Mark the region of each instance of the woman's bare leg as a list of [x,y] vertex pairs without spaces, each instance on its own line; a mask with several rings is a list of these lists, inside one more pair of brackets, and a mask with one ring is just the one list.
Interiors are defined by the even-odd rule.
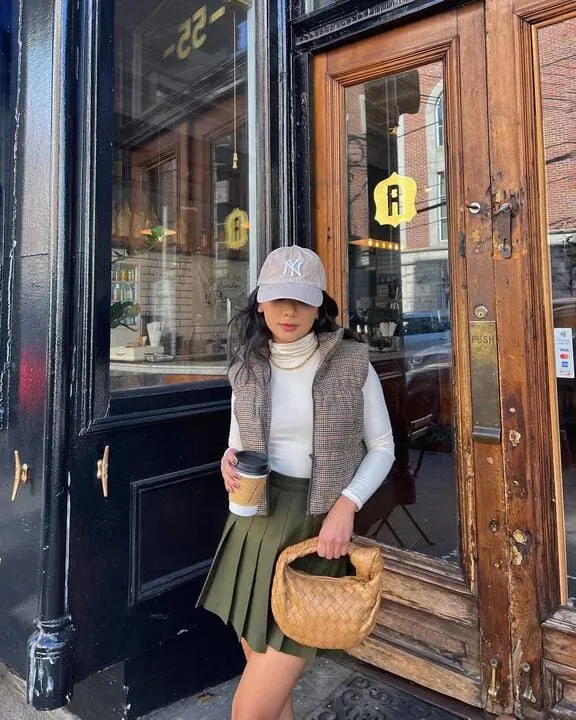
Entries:
[[284,707],[278,719],[279,720],[294,720],[293,703],[293,695],[291,692],[290,695],[284,706]]
[[247,663],[252,653],[253,652],[248,644],[248,642],[243,638],[240,639],[241,646],[245,656]]
[[234,697],[232,709],[232,720],[293,720],[291,692],[306,664],[303,658],[279,652],[269,647],[264,654],[253,652],[243,640],[242,646],[247,657],[247,663]]
[[[291,692],[290,695],[284,706],[278,720],[294,720],[293,707],[293,698]],[[241,637],[241,644],[247,663],[253,652],[245,639]]]
[[[283,708],[278,720],[294,720],[293,707],[293,698],[291,692],[290,695]],[[247,663],[253,652],[245,639],[241,637],[241,646],[245,656]]]

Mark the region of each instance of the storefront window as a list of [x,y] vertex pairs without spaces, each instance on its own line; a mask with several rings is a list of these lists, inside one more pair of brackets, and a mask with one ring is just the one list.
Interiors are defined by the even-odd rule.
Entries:
[[250,172],[254,131],[253,11],[248,2],[209,2],[193,5],[174,0],[163,3],[117,0],[115,7],[115,66],[114,159],[112,183],[110,376],[112,389],[199,381],[221,377],[225,373],[227,346],[227,322],[243,303],[254,281],[257,231],[254,209],[258,189],[255,174]]
[[439,99],[443,104],[444,69],[441,61],[420,68],[348,87],[345,92],[347,169],[348,316],[350,325],[371,347],[371,360],[381,377],[393,425],[396,447],[396,463],[389,479],[376,494],[365,511],[371,524],[366,534],[392,546],[406,548],[458,563],[458,506],[453,434],[451,313],[448,239],[449,233],[449,188],[444,139],[444,114],[438,112]]
[[574,342],[576,338],[576,123],[571,120],[576,112],[576,55],[574,51],[574,38],[576,34],[576,18],[541,29],[538,34],[540,69],[541,107],[544,144],[547,211],[547,235],[550,253],[554,335],[551,339],[554,347],[558,397],[560,442],[564,497],[564,520],[566,545],[568,594],[573,605],[576,601],[576,387],[574,357]]

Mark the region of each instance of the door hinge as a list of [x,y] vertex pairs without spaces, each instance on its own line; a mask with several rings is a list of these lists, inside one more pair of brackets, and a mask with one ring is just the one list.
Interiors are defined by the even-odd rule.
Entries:
[[102,489],[103,495],[106,499],[108,497],[108,493],[109,487],[108,482],[109,478],[108,474],[109,460],[109,446],[105,446],[102,459],[97,460],[97,477],[101,482]]
[[521,696],[521,699],[530,703],[534,705],[537,701],[536,697],[531,686],[531,665],[527,662],[523,662],[520,667],[522,672],[524,675],[524,690]]
[[19,490],[20,486],[27,483],[29,478],[29,467],[26,463],[22,464],[20,460],[19,451],[14,449],[15,465],[15,472],[12,492],[11,501],[15,501],[17,495]]
[[498,658],[492,658],[490,661],[491,674],[490,679],[490,684],[488,690],[488,696],[491,700],[495,700],[497,698],[500,687],[498,680],[498,669],[500,664]]

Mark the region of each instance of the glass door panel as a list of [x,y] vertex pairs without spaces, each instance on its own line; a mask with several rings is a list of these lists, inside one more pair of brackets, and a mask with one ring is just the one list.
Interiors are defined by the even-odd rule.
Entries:
[[551,274],[553,335],[550,339],[554,348],[558,403],[564,513],[564,526],[566,549],[566,578],[569,604],[576,604],[576,384],[574,366],[574,351],[576,336],[576,57],[573,40],[576,36],[576,17],[562,22],[542,28],[538,32],[538,45],[541,101],[541,117],[544,145],[547,228]]
[[114,159],[112,180],[110,382],[112,390],[223,378],[226,364],[227,324],[232,314],[242,305],[254,281],[255,265],[255,227],[250,222],[254,174],[248,175],[249,151],[248,130],[254,117],[248,108],[253,91],[253,52],[250,44],[253,28],[253,12],[247,2],[237,6],[213,1],[194,9],[173,1],[140,13],[136,23],[131,2],[115,3],[115,66]]
[[378,78],[345,88],[346,241],[348,270],[348,324],[370,345],[372,361],[383,377],[396,440],[396,466],[384,488],[374,497],[367,511],[372,521],[365,534],[389,545],[406,548],[449,561],[458,562],[458,518],[455,461],[453,447],[451,310],[448,246],[449,227],[447,207],[449,195],[444,126],[444,63],[436,62],[416,69]]

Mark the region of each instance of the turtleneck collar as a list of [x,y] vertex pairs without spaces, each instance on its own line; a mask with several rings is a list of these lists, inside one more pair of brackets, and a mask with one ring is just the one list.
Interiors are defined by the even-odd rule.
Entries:
[[315,333],[313,331],[301,339],[291,343],[275,343],[270,340],[270,356],[276,365],[283,368],[288,369],[296,366],[303,361],[306,357],[310,357],[314,350],[318,348],[318,339]]

